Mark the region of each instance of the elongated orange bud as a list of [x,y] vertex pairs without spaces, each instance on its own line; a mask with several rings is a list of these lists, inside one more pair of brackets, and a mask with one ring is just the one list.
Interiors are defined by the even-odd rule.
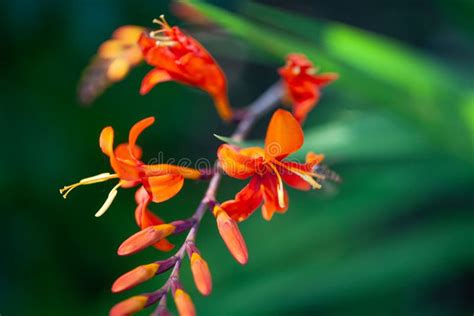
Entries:
[[151,245],[172,234],[175,230],[176,226],[169,224],[161,224],[163,225],[150,226],[133,235],[123,242],[120,246],[118,250],[118,255],[129,255],[137,252]]
[[243,265],[247,263],[248,259],[248,252],[246,244],[243,238],[236,222],[231,218],[228,215],[222,208],[216,205],[214,208],[214,215],[216,216],[218,229],[221,236],[224,241],[230,252],[239,263]]
[[137,267],[121,276],[116,280],[112,286],[112,292],[117,293],[131,288],[150,279],[155,275],[158,270],[159,266],[156,262],[151,264],[143,265]]
[[134,296],[123,301],[117,304],[110,310],[109,315],[110,316],[117,316],[130,315],[137,312],[141,311],[146,305],[148,300],[147,296],[140,295],[138,296]]
[[177,289],[174,293],[174,299],[178,312],[180,316],[195,316],[196,314],[194,305],[189,295],[181,289]]
[[195,284],[197,288],[201,294],[206,296],[210,294],[212,290],[212,280],[209,268],[207,262],[196,252],[194,252],[191,257],[191,268]]

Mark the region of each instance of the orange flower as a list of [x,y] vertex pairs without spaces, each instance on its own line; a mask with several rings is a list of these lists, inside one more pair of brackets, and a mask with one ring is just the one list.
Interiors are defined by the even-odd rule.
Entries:
[[296,119],[301,123],[305,120],[307,115],[317,103],[320,97],[320,89],[338,78],[338,75],[334,73],[327,73],[319,75],[316,75],[317,70],[304,54],[289,54],[287,57],[285,66],[279,69],[279,73],[284,80],[287,96],[290,100],[293,106],[293,113]]
[[146,94],[157,84],[163,82],[172,80],[200,88],[210,94],[213,99],[218,112],[222,119],[229,121],[232,117],[232,111],[228,101],[226,77],[220,67],[210,54],[200,43],[190,36],[185,34],[177,26],[171,27],[166,21],[162,15],[160,20],[155,19],[154,22],[160,25],[161,29],[147,33],[143,33],[138,42],[146,62],[155,68],[148,73],[143,80],[141,87],[140,94]]
[[87,104],[90,103],[108,87],[112,83],[122,80],[128,73],[131,68],[139,64],[143,59],[142,54],[137,42],[140,36],[146,28],[130,25],[119,27],[113,34],[112,38],[104,42],[99,48],[97,54],[83,74],[78,90],[80,102]]
[[319,189],[321,185],[313,179],[324,177],[314,171],[314,167],[323,160],[323,156],[309,153],[306,158],[306,163],[302,164],[283,160],[289,155],[297,151],[302,146],[304,137],[301,127],[290,112],[282,110],[277,110],[271,120],[266,135],[264,148],[254,147],[241,149],[227,144],[221,145],[218,151],[218,157],[223,169],[229,176],[239,179],[251,178],[249,184],[236,195],[234,200],[224,202],[221,206],[230,217],[238,221],[244,220],[256,210],[263,201],[262,212],[264,218],[269,221],[275,212],[284,213],[288,207],[288,195],[283,185],[284,181],[290,186],[300,190]]
[[[102,130],[100,137],[100,146],[102,150],[110,159],[110,163],[115,174],[104,173],[91,177],[80,180],[79,182],[65,187],[59,191],[65,199],[74,188],[79,186],[93,184],[106,181],[112,179],[120,179],[110,192],[107,199],[101,208],[97,212],[95,216],[99,217],[108,209],[115,198],[119,187],[128,188],[140,184],[142,185],[148,194],[151,201],[158,203],[169,199],[175,195],[181,190],[185,178],[190,179],[199,179],[202,175],[200,171],[194,169],[166,164],[146,165],[140,160],[142,152],[140,148],[136,144],[137,137],[148,127],[154,123],[154,117],[149,117],[136,123],[130,130],[128,143],[118,145],[115,149],[113,148],[114,132],[112,127],[107,127]],[[149,200],[145,198],[143,192],[138,192],[137,221],[140,227],[146,227],[150,225],[156,225],[160,220],[146,212]]]

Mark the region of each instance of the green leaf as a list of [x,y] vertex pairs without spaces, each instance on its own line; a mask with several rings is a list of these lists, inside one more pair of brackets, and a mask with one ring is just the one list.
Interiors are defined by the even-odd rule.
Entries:
[[237,146],[242,147],[242,142],[240,141],[236,141],[234,140],[230,137],[221,136],[216,134],[213,134],[213,136],[222,141],[229,144]]

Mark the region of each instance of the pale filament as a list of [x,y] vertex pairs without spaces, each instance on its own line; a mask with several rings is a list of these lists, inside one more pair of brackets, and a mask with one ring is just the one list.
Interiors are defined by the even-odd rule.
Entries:
[[118,189],[122,183],[120,180],[119,183],[115,186],[112,189],[109,193],[107,198],[106,200],[99,210],[96,212],[95,217],[99,217],[103,215],[109,208],[114,200],[118,192],[117,188]]
[[271,163],[270,163],[266,165],[269,167],[274,171],[278,181],[277,186],[277,191],[278,203],[281,208],[285,208],[284,191],[283,182],[281,176],[275,166]]
[[102,173],[101,174],[86,178],[85,178],[74,184],[66,186],[59,190],[61,195],[66,199],[68,194],[75,188],[79,186],[93,184],[107,181],[111,179],[118,178],[118,174]]

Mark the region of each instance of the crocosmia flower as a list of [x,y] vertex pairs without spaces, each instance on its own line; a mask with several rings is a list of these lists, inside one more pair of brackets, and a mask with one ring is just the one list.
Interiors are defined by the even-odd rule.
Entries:
[[256,210],[263,202],[262,215],[266,220],[270,220],[275,212],[284,213],[288,207],[288,195],[283,183],[300,190],[319,189],[320,185],[314,178],[321,178],[325,177],[315,172],[315,167],[323,160],[323,156],[312,153],[307,154],[305,163],[300,163],[284,160],[287,156],[295,152],[303,145],[304,135],[300,125],[290,112],[282,110],[277,110],[270,121],[266,135],[264,148],[256,147],[240,148],[224,143],[218,150],[218,158],[223,169],[229,176],[239,179],[245,179],[250,178],[250,182],[236,195],[234,200],[224,202],[220,207],[232,218],[238,221],[244,220]]
[[315,106],[318,102],[320,97],[320,89],[338,78],[338,75],[334,73],[326,73],[317,75],[317,70],[304,54],[289,54],[286,59],[286,65],[279,69],[279,74],[283,79],[286,91],[286,96],[292,104],[293,114],[300,123],[304,122],[308,114]]
[[200,88],[210,94],[213,99],[218,112],[222,119],[229,121],[232,117],[232,111],[228,101],[226,77],[220,67],[208,51],[196,40],[190,36],[184,33],[176,26],[171,27],[161,15],[161,20],[153,20],[162,27],[158,30],[142,34],[139,40],[139,44],[146,62],[155,67],[143,79],[140,92],[144,94],[148,93],[156,84],[167,81],[174,81]]
[[93,59],[91,63],[84,72],[78,90],[79,98],[82,103],[90,103],[110,85],[115,82],[122,80],[127,75],[131,68],[139,64],[143,60],[141,50],[137,43],[140,36],[145,30],[143,27],[131,25],[119,27],[113,34],[112,38],[106,41],[100,46],[96,56]]
[[96,216],[99,217],[109,208],[116,196],[118,188],[129,188],[140,184],[144,189],[139,189],[136,195],[137,206],[136,213],[136,220],[140,227],[145,227],[158,224],[162,221],[153,215],[147,208],[149,202],[152,201],[158,203],[169,199],[175,195],[181,190],[185,178],[190,179],[200,179],[203,175],[201,172],[192,168],[180,167],[168,164],[163,164],[147,165],[140,160],[142,153],[141,149],[136,145],[137,137],[148,127],[154,123],[154,117],[149,117],[138,122],[130,129],[128,143],[120,144],[114,150],[114,130],[110,126],[103,129],[100,136],[100,147],[104,154],[109,156],[111,166],[115,173],[104,173],[91,177],[83,179],[77,183],[65,187],[59,191],[65,199],[74,188],[83,185],[87,185],[102,182],[113,179],[118,179],[118,183],[113,188],[110,192],[107,199],[101,208],[97,211]]

